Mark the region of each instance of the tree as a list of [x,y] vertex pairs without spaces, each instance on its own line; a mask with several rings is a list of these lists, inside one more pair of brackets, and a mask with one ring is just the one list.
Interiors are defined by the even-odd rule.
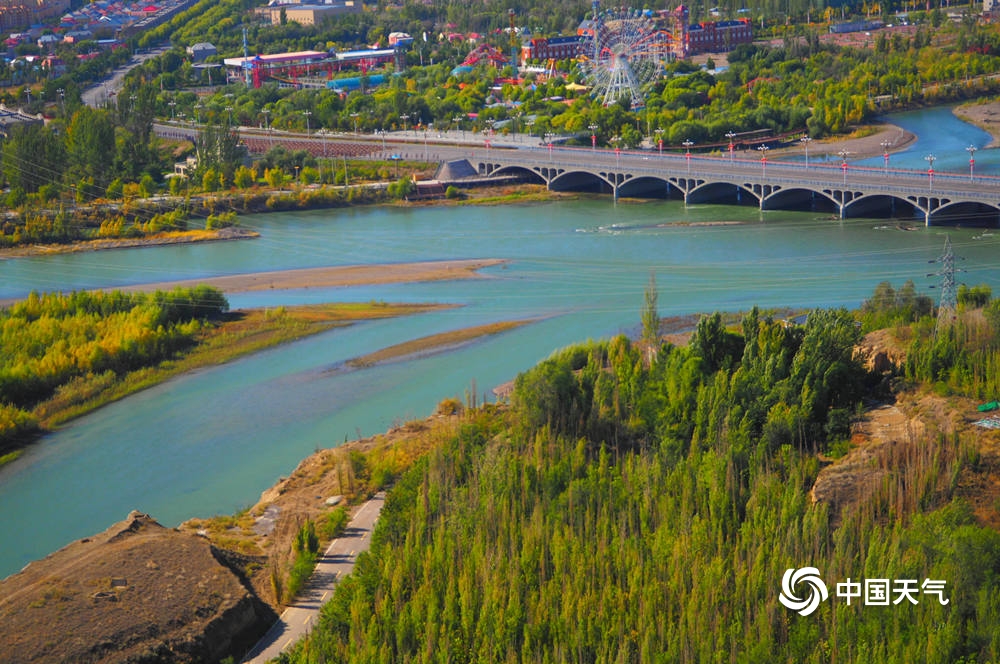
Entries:
[[224,184],[231,183],[236,169],[242,162],[242,151],[240,144],[239,133],[226,122],[221,124],[206,124],[200,133],[196,142],[196,148],[198,164],[196,169],[202,173],[208,170],[214,170],[222,174]]
[[657,309],[658,295],[655,274],[651,270],[644,294],[644,304],[641,315],[642,325],[642,339],[647,345],[654,346],[659,341],[660,333],[660,317]]
[[82,107],[74,113],[66,130],[66,144],[68,175],[71,181],[81,181],[88,178],[95,186],[105,189],[112,175],[112,171],[108,166],[114,162],[115,150],[115,134],[112,120],[106,111],[92,109],[88,107]]
[[12,188],[18,188],[27,193],[34,193],[43,185],[60,182],[65,164],[65,152],[62,141],[48,128],[39,124],[15,125],[10,131],[10,135],[3,147],[3,172]]

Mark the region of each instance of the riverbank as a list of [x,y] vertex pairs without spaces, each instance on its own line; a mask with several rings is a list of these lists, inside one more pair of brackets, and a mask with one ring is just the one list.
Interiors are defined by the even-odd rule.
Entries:
[[988,99],[967,103],[954,107],[952,111],[955,116],[964,121],[976,126],[990,134],[991,138],[990,142],[983,147],[987,149],[1000,147],[1000,100]]
[[[769,157],[780,159],[783,156],[805,156],[807,148],[809,156],[818,159],[834,159],[844,150],[849,161],[865,159],[882,155],[886,149],[890,153],[898,152],[907,148],[917,139],[916,135],[898,126],[886,123],[866,126],[857,130],[850,135],[833,137],[809,141],[808,146],[801,144],[794,147],[774,149],[769,151]],[[883,148],[883,143],[887,143],[889,148]]]
[[199,230],[164,232],[152,236],[137,238],[105,238],[90,240],[82,240],[64,244],[34,244],[0,249],[0,260],[15,258],[128,248],[144,247],[257,238],[260,233],[238,227],[230,227],[217,230]]

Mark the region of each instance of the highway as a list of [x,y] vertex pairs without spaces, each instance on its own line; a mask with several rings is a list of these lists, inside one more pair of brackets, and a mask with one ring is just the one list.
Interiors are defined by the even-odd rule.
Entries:
[[279,619],[242,661],[246,664],[263,664],[277,657],[304,636],[316,624],[321,607],[330,597],[338,580],[352,571],[358,554],[369,549],[372,530],[384,503],[385,493],[381,492],[360,508],[347,526],[343,535],[332,541],[320,558],[313,573],[299,597],[281,615]]

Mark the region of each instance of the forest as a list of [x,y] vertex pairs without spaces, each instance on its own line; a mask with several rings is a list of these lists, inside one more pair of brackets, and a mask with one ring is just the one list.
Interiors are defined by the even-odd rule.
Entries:
[[72,393],[102,387],[133,370],[154,365],[192,344],[196,333],[205,323],[228,311],[228,303],[221,291],[207,286],[144,294],[75,292],[70,294],[32,293],[25,299],[0,310],[0,398],[0,453],[15,446],[38,429],[35,408],[50,398],[68,398]]
[[[981,524],[958,479],[982,468],[975,436],[934,430],[897,442],[878,465],[883,477],[858,502],[835,506],[809,499],[820,468],[841,454],[865,403],[890,401],[901,388],[958,396],[997,388],[967,368],[983,358],[1000,359],[1000,311],[983,289],[965,292],[958,321],[946,333],[934,335],[934,319],[911,286],[881,285],[857,316],[842,310],[812,311],[803,326],[790,326],[755,309],[734,326],[726,326],[719,315],[703,317],[687,346],[620,338],[565,348],[517,378],[510,406],[471,410],[460,432],[417,462],[392,485],[371,545],[322,611],[321,624],[281,662],[469,661],[682,662],[986,662],[1000,658],[1000,533]],[[913,602],[876,606],[833,596],[836,583],[866,579],[944,580],[943,595],[919,594]],[[866,369],[853,349],[863,333],[858,319],[890,321],[889,332],[912,345],[906,362],[881,375]],[[784,571],[816,566],[831,591],[813,615],[801,616],[778,603]]]

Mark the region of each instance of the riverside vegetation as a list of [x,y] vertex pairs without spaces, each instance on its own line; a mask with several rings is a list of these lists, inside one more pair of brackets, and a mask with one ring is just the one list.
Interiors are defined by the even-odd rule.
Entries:
[[222,291],[205,285],[151,293],[75,292],[67,295],[32,293],[27,299],[0,310],[0,407],[0,464],[16,459],[20,447],[43,431],[90,410],[198,366],[221,363],[257,350],[354,321],[404,315],[443,306],[418,304],[350,303],[232,312]]
[[[283,662],[446,661],[747,661],[957,662],[996,661],[1000,654],[1000,534],[978,522],[959,481],[990,466],[981,451],[992,435],[937,429],[896,442],[881,462],[886,475],[858,502],[840,506],[810,501],[809,491],[821,469],[821,455],[847,442],[864,400],[929,389],[944,396],[995,394],[1000,346],[1000,305],[973,308],[989,298],[988,289],[965,290],[957,320],[936,333],[929,298],[883,284],[858,315],[869,324],[879,323],[908,350],[907,359],[885,374],[868,371],[854,352],[862,334],[855,315],[843,310],[813,311],[804,326],[788,326],[753,309],[736,329],[725,328],[719,315],[703,318],[687,347],[617,338],[564,349],[517,378],[510,408],[488,406],[466,412],[462,425],[401,474],[389,493],[368,554],[360,555],[354,574],[341,582],[312,634],[281,658]],[[917,605],[866,606],[834,597],[834,584],[849,579],[945,579],[948,605],[922,594]],[[817,566],[832,596],[811,616],[801,617],[777,603],[785,569]]]

